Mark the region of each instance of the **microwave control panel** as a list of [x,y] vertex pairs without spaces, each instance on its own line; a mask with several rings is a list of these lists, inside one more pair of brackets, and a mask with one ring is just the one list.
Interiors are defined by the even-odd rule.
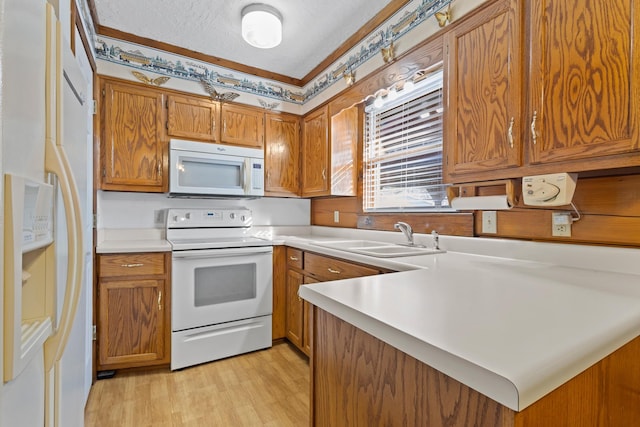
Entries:
[[263,166],[261,162],[254,162],[252,166],[252,189],[260,190],[264,188],[264,177]]
[[167,228],[201,228],[224,227],[249,227],[252,223],[252,214],[250,209],[238,207],[240,208],[190,209],[169,209],[167,213]]

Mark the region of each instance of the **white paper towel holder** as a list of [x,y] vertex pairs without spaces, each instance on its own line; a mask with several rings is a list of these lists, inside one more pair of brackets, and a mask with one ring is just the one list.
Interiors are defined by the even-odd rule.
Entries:
[[[510,209],[518,203],[516,187],[520,184],[518,180],[510,179],[505,180],[487,181],[454,185],[447,188],[447,194],[449,201],[451,207],[458,210],[503,210]],[[492,193],[484,195],[478,195],[478,189],[484,187],[496,187],[503,185],[505,189],[504,194],[494,194]]]

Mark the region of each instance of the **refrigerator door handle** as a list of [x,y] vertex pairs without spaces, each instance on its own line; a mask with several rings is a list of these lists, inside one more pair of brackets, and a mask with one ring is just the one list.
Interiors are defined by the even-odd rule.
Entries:
[[56,329],[51,336],[45,343],[44,351],[45,361],[45,372],[49,372],[57,361],[61,358],[74,320],[81,288],[83,254],[81,237],[81,225],[79,216],[80,212],[78,191],[63,147],[57,146],[52,139],[47,139],[45,154],[45,169],[57,175],[65,211],[68,245],[67,279],[61,316]]

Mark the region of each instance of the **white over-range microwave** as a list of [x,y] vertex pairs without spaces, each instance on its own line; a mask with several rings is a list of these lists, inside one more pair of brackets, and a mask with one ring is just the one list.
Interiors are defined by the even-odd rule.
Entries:
[[258,197],[264,195],[264,153],[262,149],[242,147],[210,143],[170,139],[170,154],[169,195],[173,197],[197,196],[204,197]]

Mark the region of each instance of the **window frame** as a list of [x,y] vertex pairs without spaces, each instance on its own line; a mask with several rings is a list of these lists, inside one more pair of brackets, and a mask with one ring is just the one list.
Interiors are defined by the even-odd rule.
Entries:
[[[387,102],[381,106],[371,103],[365,107],[362,165],[363,180],[362,193],[362,208],[364,213],[438,213],[457,212],[450,207],[446,194],[447,185],[443,182],[444,106],[444,69],[440,67],[430,72],[420,75],[411,91],[407,91],[407,84],[400,93],[388,89],[385,94]],[[413,189],[417,189],[419,197],[431,197],[431,193],[437,196],[432,206],[424,205],[417,206],[409,200]],[[388,192],[399,194],[402,202],[397,205],[389,205],[398,195],[382,195],[381,180],[398,183],[394,192],[392,184],[388,185]],[[434,159],[439,157],[437,173],[425,173],[425,168],[434,167]],[[419,113],[425,104],[432,113]],[[437,184],[429,184],[428,180],[436,180]],[[396,99],[390,100],[391,95],[397,95]],[[411,186],[412,182],[420,185]],[[378,154],[384,150],[386,154]],[[381,129],[379,122],[383,122]],[[378,182],[371,182],[372,178]],[[405,127],[408,122],[411,126]]]

